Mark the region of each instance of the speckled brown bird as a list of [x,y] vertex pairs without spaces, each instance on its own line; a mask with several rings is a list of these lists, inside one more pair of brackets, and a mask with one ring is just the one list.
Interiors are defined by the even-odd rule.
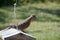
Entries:
[[18,29],[24,32],[25,29],[28,28],[32,20],[32,19],[36,17],[35,14],[33,14],[21,23],[17,25]]
[[35,14],[32,14],[31,16],[26,19],[21,23],[19,23],[15,25],[11,25],[7,28],[13,28],[17,29],[17,27],[19,31],[20,30],[24,32],[25,29],[28,28],[32,20],[32,19],[36,17]]

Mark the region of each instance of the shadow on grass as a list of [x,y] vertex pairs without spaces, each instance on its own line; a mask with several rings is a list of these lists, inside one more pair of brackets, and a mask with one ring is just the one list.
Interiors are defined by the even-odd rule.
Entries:
[[6,21],[7,15],[3,12],[0,11],[0,23],[5,23]]
[[48,13],[59,16],[60,18],[60,9],[51,10],[53,9],[49,10],[51,9],[45,9],[41,8],[31,7],[34,9],[40,11],[47,13]]
[[[55,21],[60,22],[60,19],[56,18],[54,20],[54,16],[52,17],[42,15],[42,16],[38,13],[43,12],[45,12],[42,14],[46,13],[47,13],[54,15],[58,15],[56,16],[60,17],[60,9],[52,10],[53,9],[49,10],[51,9],[46,9],[33,7],[28,7],[30,8],[22,8],[17,10],[17,17],[18,15],[17,19],[23,19],[23,20],[27,18],[32,14],[34,14],[32,13],[36,14],[37,17],[32,20],[35,21],[39,21],[37,22],[42,21]],[[7,20],[4,18],[7,18],[7,14],[3,12],[0,12],[0,22],[5,22]],[[10,8],[7,8],[4,10],[8,11],[8,12],[13,10],[14,9],[10,10],[8,9]],[[48,14],[46,14],[46,15],[47,15]],[[11,18],[11,17],[10,16],[10,18]],[[10,19],[9,18],[9,20],[10,20]]]
[[[51,18],[48,16],[49,17],[45,16],[41,16],[43,17],[36,15],[36,18],[32,18],[34,19],[31,21],[35,21],[39,22],[39,21],[43,22],[47,21],[51,21],[56,22],[54,21],[59,22],[60,22],[60,20],[58,19],[52,19],[52,16]],[[22,18],[20,19],[24,20],[27,19],[30,15],[29,16],[27,12],[27,14],[22,13],[24,14],[19,14],[22,16],[17,18],[18,19]]]
[[28,33],[42,33],[42,31],[41,30],[38,30],[34,31],[25,31]]
[[[34,15],[35,13],[37,17],[33,19],[35,20],[33,21],[52,21],[56,22],[54,21],[60,22],[60,19],[56,19],[60,17],[60,9],[54,9],[56,10],[50,9],[46,9],[33,7],[28,7],[30,8],[25,9],[27,8],[22,8],[20,11],[19,9],[16,11],[20,12],[18,14],[22,16],[18,17],[19,20],[20,18],[24,20],[25,19],[29,17],[30,15],[34,13]],[[43,12],[47,14],[45,16],[43,15],[42,16],[38,13]],[[53,15],[51,18],[50,15],[48,16],[46,16],[48,14],[50,14]],[[54,19],[54,15],[55,15],[57,15],[55,19]]]

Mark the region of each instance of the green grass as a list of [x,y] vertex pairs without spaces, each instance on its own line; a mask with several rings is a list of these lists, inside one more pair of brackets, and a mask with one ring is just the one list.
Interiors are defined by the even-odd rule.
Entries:
[[[32,14],[36,14],[36,18],[35,21],[53,21],[60,22],[60,4],[50,3],[44,3],[46,4],[40,3],[33,3],[35,4],[30,4],[22,6],[17,6],[16,9],[16,13],[17,19],[24,19],[31,15]],[[7,21],[7,22],[13,19],[14,15],[13,12],[14,14],[13,10],[14,12],[13,7],[4,7],[0,8],[0,13],[5,15],[2,16],[6,15],[8,17],[2,17],[7,19],[4,20]],[[3,20],[5,19],[0,18]]]
[[56,22],[32,22],[29,28],[26,30],[28,34],[31,34],[33,36],[38,40],[60,40],[60,24],[59,26],[60,23]]

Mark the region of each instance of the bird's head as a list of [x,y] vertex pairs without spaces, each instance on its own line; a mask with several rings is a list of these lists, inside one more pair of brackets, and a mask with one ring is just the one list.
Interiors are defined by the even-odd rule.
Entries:
[[36,16],[37,15],[33,14],[30,16],[35,18]]

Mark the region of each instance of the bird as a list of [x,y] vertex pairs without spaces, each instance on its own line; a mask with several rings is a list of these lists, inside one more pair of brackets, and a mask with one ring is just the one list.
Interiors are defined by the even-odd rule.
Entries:
[[9,25],[6,29],[14,28],[19,30],[23,32],[25,32],[25,29],[28,28],[33,18],[37,17],[35,16],[37,15],[33,14],[27,18],[21,23],[20,22],[16,24],[12,25]]
[[25,29],[28,28],[33,18],[37,17],[35,16],[37,15],[33,14],[31,16],[26,19],[21,23],[17,25],[18,29],[24,32]]

